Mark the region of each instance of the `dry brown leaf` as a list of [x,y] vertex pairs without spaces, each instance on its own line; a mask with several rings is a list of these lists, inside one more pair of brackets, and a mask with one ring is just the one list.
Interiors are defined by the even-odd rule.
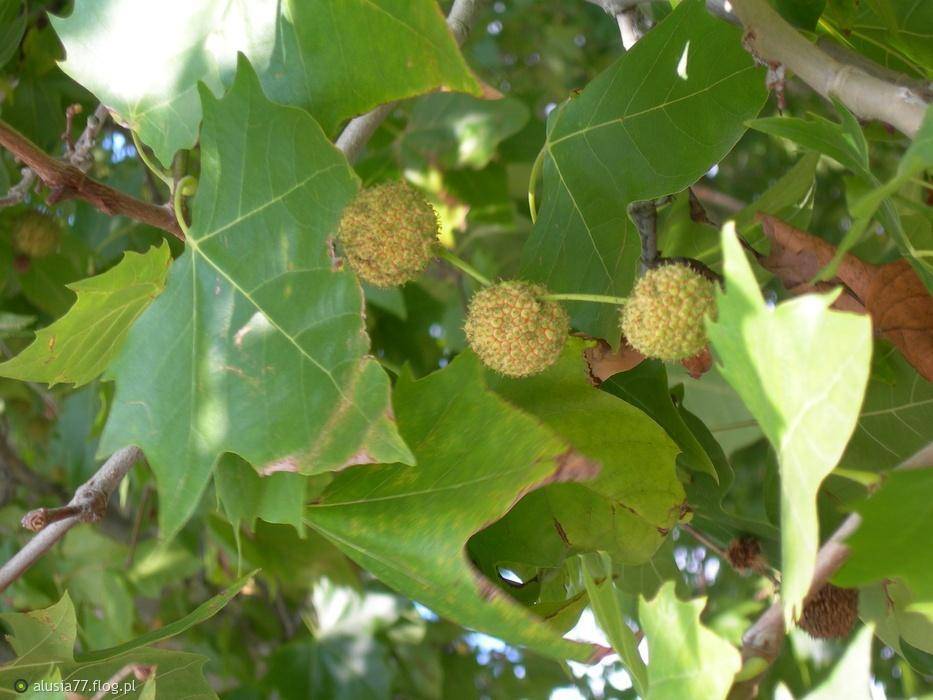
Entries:
[[772,245],[771,254],[758,260],[761,265],[781,279],[787,289],[794,294],[828,290],[840,284],[844,285],[844,291],[833,305],[836,309],[870,314],[875,331],[899,349],[907,361],[927,380],[933,381],[933,298],[907,260],[900,260],[880,266],[865,262],[850,254],[844,255],[834,280],[813,284],[809,281],[834,257],[835,247],[823,240],[771,216],[759,215],[762,226]]
[[907,260],[902,259],[879,267],[869,286],[865,301],[876,331],[901,350],[905,358],[926,380],[933,381],[933,298]]
[[627,371],[635,367],[645,359],[643,355],[623,341],[617,351],[613,351],[607,342],[600,339],[595,346],[588,348],[584,350],[584,357],[587,367],[590,381],[594,386],[598,386],[605,380],[618,373]]
[[[644,360],[645,356],[630,346],[623,337],[618,350],[613,351],[608,343],[601,339],[597,341],[597,345],[584,350],[584,358],[587,365],[588,376],[592,385],[598,387],[601,383],[616,374],[631,370]],[[712,367],[713,359],[708,347],[696,355],[681,362],[692,378],[698,379]]]

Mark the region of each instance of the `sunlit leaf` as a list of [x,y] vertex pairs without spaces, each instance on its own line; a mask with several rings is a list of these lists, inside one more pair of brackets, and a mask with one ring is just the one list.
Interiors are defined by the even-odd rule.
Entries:
[[138,320],[107,376],[116,380],[117,390],[99,452],[106,455],[127,444],[140,445],[156,474],[160,493],[159,521],[164,535],[171,537],[191,515],[222,452],[234,452],[262,471],[322,472],[353,463],[412,459],[389,418],[389,384],[380,366],[369,357],[362,316],[363,301],[360,286],[351,272],[333,269],[327,246],[344,204],[353,196],[357,185],[344,157],[331,146],[313,119],[302,111],[269,103],[249,65],[243,59],[234,87],[219,101],[203,88],[205,123],[201,135],[202,181],[192,209],[193,222],[184,254],[172,265],[165,291]]
[[718,320],[707,323],[711,344],[721,365],[720,370],[753,414],[778,453],[781,481],[782,568],[782,596],[786,619],[795,615],[810,586],[819,542],[816,496],[820,483],[834,469],[856,425],[869,373],[871,353],[871,323],[866,317],[829,310],[835,295],[805,295],[770,308],[765,302],[731,224],[723,228],[726,292],[718,294]]

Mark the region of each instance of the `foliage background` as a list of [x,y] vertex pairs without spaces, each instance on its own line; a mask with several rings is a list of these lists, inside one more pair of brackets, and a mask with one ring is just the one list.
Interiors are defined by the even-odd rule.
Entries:
[[[522,633],[504,641],[466,629],[385,585],[391,576],[373,566],[362,568],[325,537],[328,516],[301,507],[334,499],[331,471],[269,487],[241,458],[225,455],[203,497],[195,488],[190,503],[161,502],[153,471],[140,467],[123,483],[100,527],[79,527],[0,597],[6,612],[74,605],[77,663],[91,651],[118,646],[178,619],[189,621],[160,648],[205,657],[203,672],[173,656],[159,657],[159,669],[182,666],[186,685],[227,698],[383,698],[635,697],[630,678],[614,656],[591,667],[520,648]],[[616,646],[627,630],[598,629],[589,606],[610,598],[617,622],[639,619],[645,630],[690,629],[716,635],[706,646],[722,670],[774,590],[766,577],[737,573],[720,552],[737,533],[754,533],[774,567],[781,563],[779,461],[757,421],[717,368],[694,380],[682,368],[649,361],[604,383],[596,399],[577,381],[583,342],[575,339],[550,379],[516,387],[486,375],[464,351],[463,316],[474,283],[437,264],[420,279],[398,290],[365,289],[365,323],[373,353],[395,382],[396,413],[417,424],[418,406],[463,384],[476,384],[449,431],[502,448],[510,439],[508,430],[485,434],[476,427],[505,399],[524,410],[502,415],[520,433],[555,421],[558,434],[632,471],[628,434],[651,436],[637,476],[659,492],[686,491],[695,529],[679,527],[677,516],[644,538],[581,527],[594,541],[563,549],[532,493],[499,523],[478,519],[468,550],[475,564],[511,598],[549,619],[555,629]],[[576,96],[620,56],[618,27],[594,3],[517,0],[486,3],[464,50],[455,90],[404,100],[391,113],[354,167],[364,186],[402,176],[422,188],[440,213],[443,241],[490,278],[537,274],[528,246],[547,232],[532,225],[527,188],[554,109],[590,114],[593,92]],[[765,240],[750,214],[765,197],[776,213],[834,245],[840,243],[858,215],[853,206],[867,190],[894,177],[908,141],[880,124],[863,124],[873,183],[810,146],[774,136],[766,120],[746,131],[745,120],[780,116],[774,96],[765,97],[761,70],[745,85],[747,110],[705,162],[699,151],[658,147],[684,171],[674,189],[680,191],[706,169],[695,190],[715,222],[738,214],[739,231],[754,244]],[[18,522],[26,509],[62,504],[98,467],[97,454],[123,359],[101,379],[99,368],[76,387],[0,379],[0,560],[10,557],[27,539]],[[915,697],[933,691],[931,683],[929,479],[901,487],[902,498],[874,499],[875,516],[862,535],[874,547],[895,524],[912,535],[884,561],[860,558],[843,577],[861,589],[862,620],[876,624],[870,677],[877,697]],[[0,209],[0,351],[12,358],[76,299],[66,285],[113,269],[126,251],[183,254],[179,241],[129,219],[106,217],[85,202],[65,201],[50,208],[68,228],[56,255],[22,264],[11,247],[10,230],[22,212],[43,200],[33,194],[26,203]],[[112,12],[85,18],[83,41],[111,47],[111,60],[83,66],[94,75],[82,85],[62,70],[62,44],[47,14],[80,17],[70,2],[29,0],[22,34],[0,46],[0,116],[51,154],[60,154],[66,107],[75,103],[92,113],[109,77],[127,46],[147,30],[115,19],[132,2],[103,2]],[[825,537],[889,470],[933,438],[932,387],[883,340],[876,341],[866,399],[852,443],[816,495],[820,530]],[[784,2],[776,3],[805,32],[847,38],[854,48],[915,78],[930,80],[933,16],[919,3]],[[128,129],[110,121],[94,151],[93,177],[150,202],[166,202],[168,190],[141,161]],[[829,678],[848,641],[815,641],[794,629],[760,692],[770,698],[780,683],[800,698]],[[666,255],[689,255],[723,271],[718,231],[692,221],[684,192],[660,210],[660,241]],[[929,187],[910,180],[901,188],[894,204],[916,249],[933,248]],[[336,135],[340,120],[397,94],[423,93],[439,81],[429,74],[426,85],[361,85],[364,100],[312,111],[328,137]],[[788,81],[783,119],[812,113],[837,123],[838,111],[797,81]],[[876,222],[852,252],[870,263],[901,258],[895,240]],[[143,126],[140,135],[160,159],[195,142],[181,120],[168,132]],[[682,608],[675,623],[643,602],[675,591],[682,601],[704,595],[703,628]],[[458,500],[411,503],[397,532],[416,532],[423,518],[441,521]],[[317,93],[291,94],[271,70],[259,77],[268,99],[308,107]],[[182,165],[206,182],[219,159],[203,139]],[[569,237],[553,175],[545,164],[541,216],[555,216]],[[607,288],[575,290],[625,294],[636,272],[639,250],[629,245],[626,263]],[[454,438],[441,457],[483,471],[500,458],[495,450],[464,457]],[[613,322],[574,305],[575,327],[608,339]],[[156,46],[136,79],[157,81],[174,65]],[[640,10],[645,39],[672,10],[668,2],[650,2]],[[592,210],[624,210],[626,187],[592,193]],[[583,412],[580,425],[555,420],[567,406],[546,403],[555,386]],[[608,178],[644,168],[632,152],[613,153]],[[349,171],[344,186],[320,190],[335,218],[352,188]],[[190,611],[230,587],[238,593],[213,617]],[[778,279],[754,267],[769,304],[788,296]],[[262,178],[257,171],[216,189],[242,192],[245,201]],[[0,191],[16,183],[19,167],[3,152]],[[480,100],[466,65],[503,99]],[[354,47],[370,41],[344,25],[328,30]],[[703,112],[681,116],[712,131],[722,124]],[[571,484],[553,500],[577,517]],[[233,77],[209,75],[208,87],[217,98]],[[744,55],[740,48],[710,43],[709,53]],[[194,19],[177,30],[196,43],[199,26]],[[142,348],[158,340],[135,331],[130,347]],[[825,344],[845,354],[852,349],[840,335]],[[15,17],[18,3],[1,2],[0,17]],[[578,162],[575,177],[586,186],[593,173]],[[312,119],[293,111],[269,111],[279,119]],[[159,518],[177,537],[160,544]],[[162,433],[150,449],[169,451],[171,439]],[[0,648],[1,660],[23,655],[15,645]],[[177,396],[166,394],[166,416],[176,411]],[[178,109],[202,109],[194,93]],[[354,527],[350,518],[335,523],[341,536]],[[352,493],[355,470],[337,483]],[[897,567],[902,558],[917,558],[914,571]],[[156,686],[159,697],[174,697],[168,685]],[[402,435],[411,446],[421,424]],[[195,228],[207,204],[194,205]],[[188,508],[194,516],[166,520]],[[298,155],[322,152],[313,143]]]

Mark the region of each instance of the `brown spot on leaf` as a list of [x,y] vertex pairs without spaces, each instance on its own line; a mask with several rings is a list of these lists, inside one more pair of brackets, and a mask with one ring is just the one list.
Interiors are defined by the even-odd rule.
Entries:
[[299,472],[299,466],[298,461],[292,456],[288,456],[262,466],[258,471],[263,476],[267,476],[279,472]]

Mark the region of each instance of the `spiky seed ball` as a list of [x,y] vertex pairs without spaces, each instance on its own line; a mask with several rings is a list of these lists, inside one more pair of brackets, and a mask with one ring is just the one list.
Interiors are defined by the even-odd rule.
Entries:
[[362,190],[344,211],[339,230],[339,236],[346,259],[353,270],[364,280],[380,287],[389,287],[406,283],[422,272],[433,256],[433,248],[438,232],[437,216],[433,208],[418,191],[403,181],[382,184]]
[[521,281],[507,281],[483,289],[474,295],[469,306],[465,328],[468,343],[486,366],[501,374],[511,377],[525,377],[539,373],[555,362],[563,349],[569,329],[569,317],[559,303],[540,299],[548,291],[542,286]]
[[56,250],[60,241],[61,233],[59,225],[53,217],[38,211],[29,211],[19,218],[14,225],[12,235],[12,242],[15,250],[32,258],[39,258],[48,255]]
[[798,625],[813,638],[839,638],[847,636],[852,630],[858,615],[858,590],[838,587],[828,582],[814,594],[805,604]]
[[762,558],[760,542],[755,537],[742,536],[731,541],[728,548],[727,555],[730,563],[737,571],[755,570],[759,569],[764,563]]
[[714,317],[716,310],[714,292],[716,284],[682,263],[664,265],[650,270],[637,282],[631,295],[622,310],[621,328],[630,345],[646,356],[667,361],[675,361],[691,357],[703,350],[707,343],[703,316]]

